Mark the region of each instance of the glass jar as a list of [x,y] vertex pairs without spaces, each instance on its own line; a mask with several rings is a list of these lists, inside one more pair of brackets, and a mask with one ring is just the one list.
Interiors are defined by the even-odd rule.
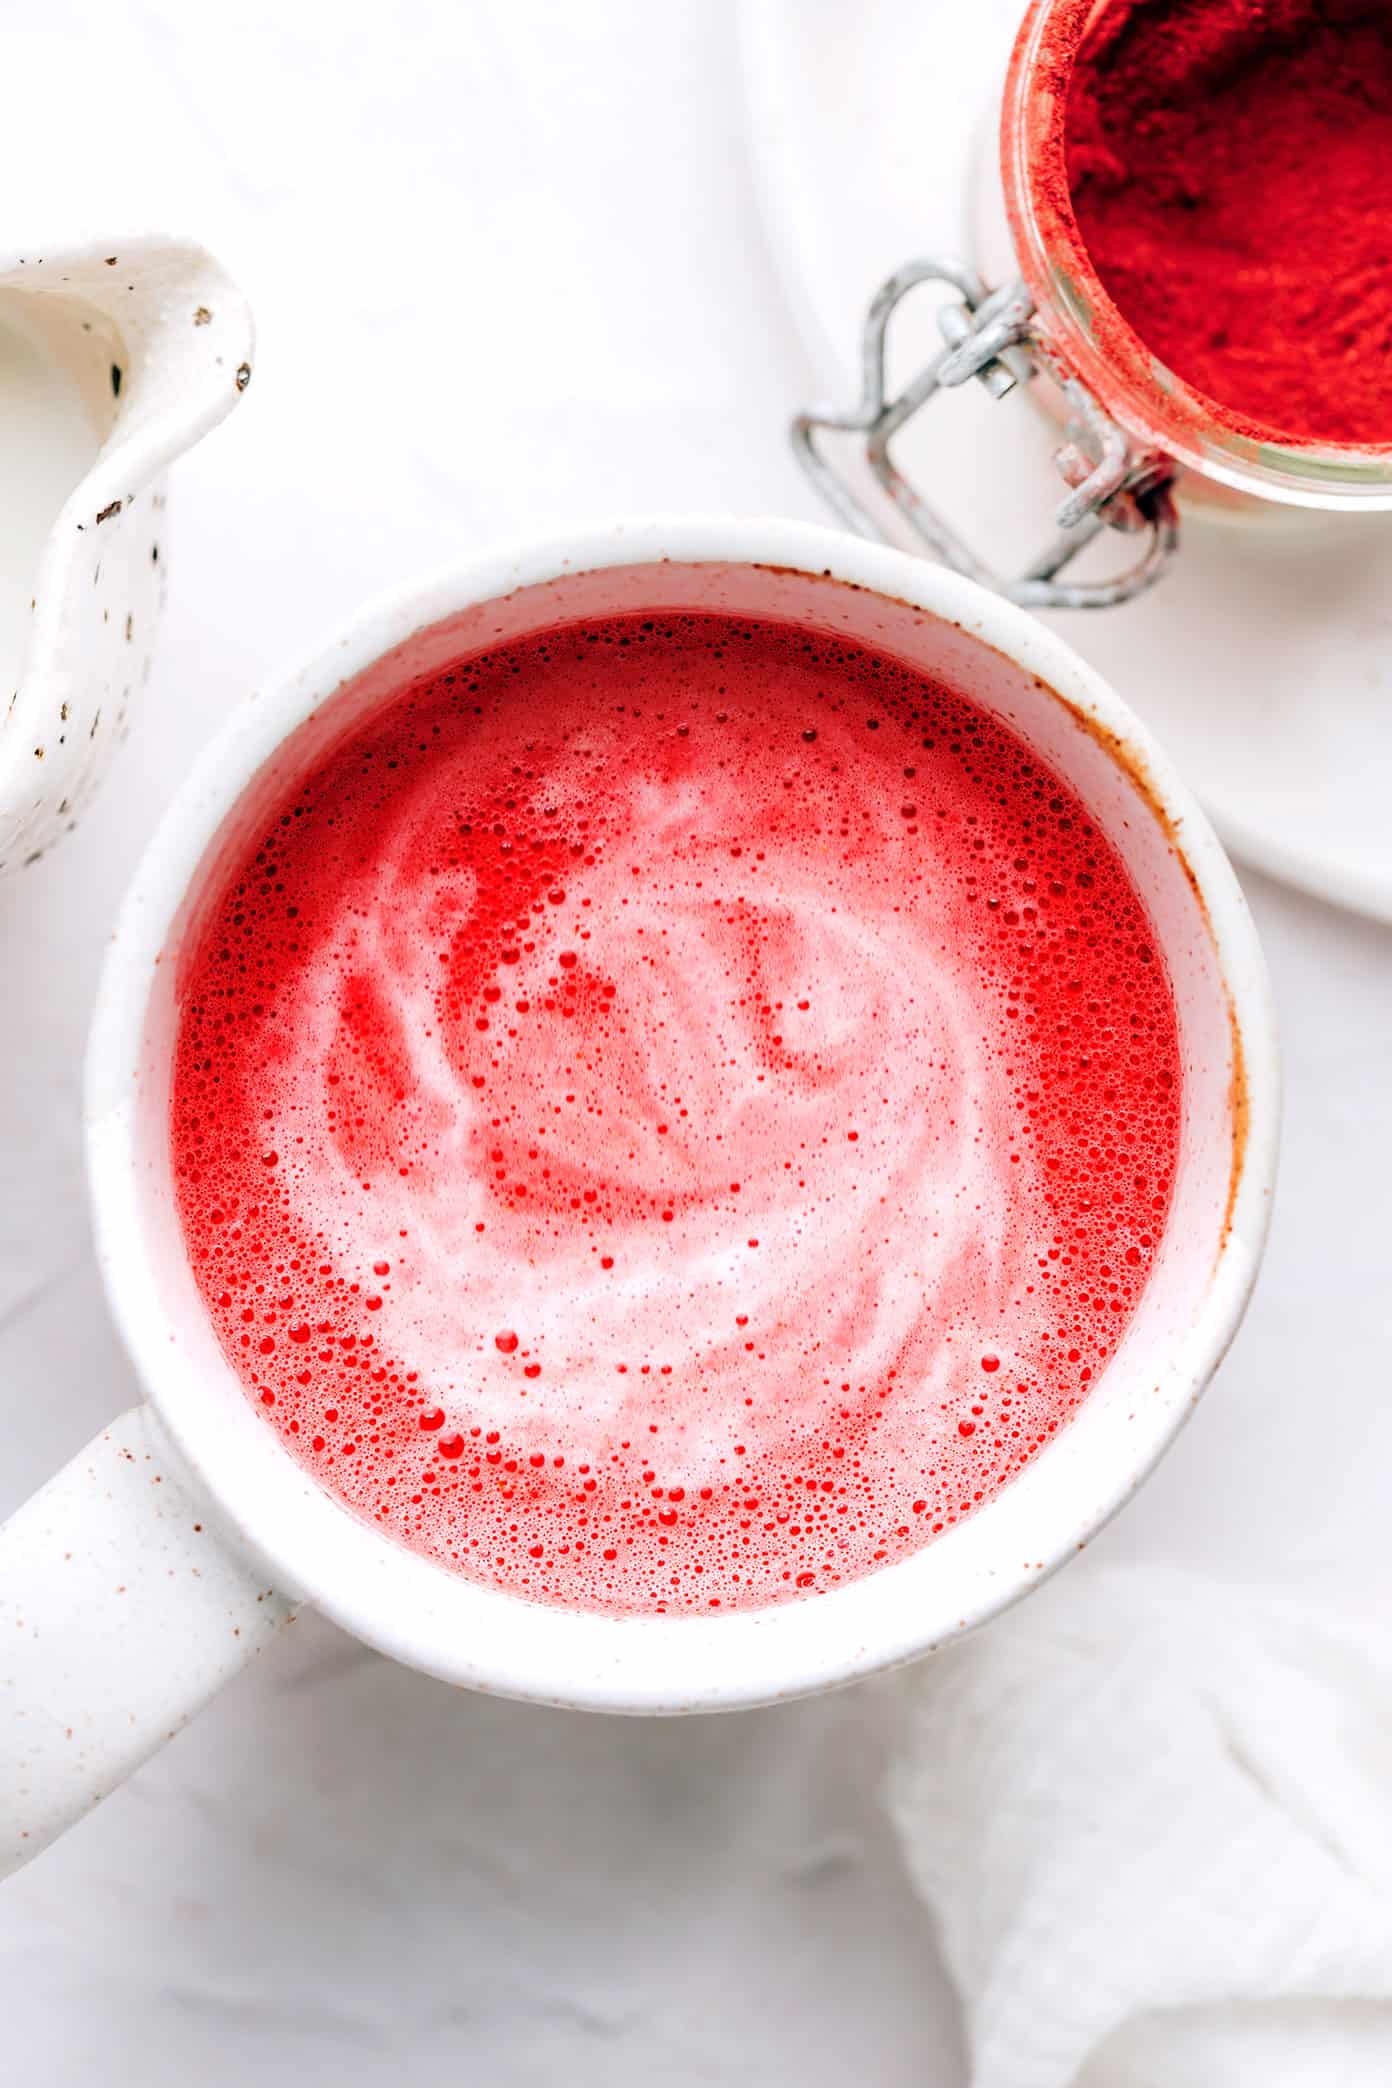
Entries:
[[[1206,487],[1220,487],[1253,500],[1320,510],[1392,510],[1392,448],[1294,444],[1240,429],[1152,354],[1114,306],[1090,261],[1067,202],[1065,112],[1074,63],[1084,35],[1109,0],[1034,0],[1013,46],[1001,105],[1000,176],[1015,265],[1034,302],[1036,327],[1138,448],[1162,451]],[[1184,483],[1181,496],[1189,499],[1199,488]]]
[[[942,256],[926,257],[897,272],[878,292],[865,321],[862,399],[850,410],[816,409],[796,417],[792,437],[805,467],[843,522],[863,535],[916,538],[919,548],[1031,608],[1104,607],[1130,599],[1159,579],[1179,545],[1176,493],[1183,508],[1247,523],[1392,511],[1392,448],[1294,443],[1250,425],[1185,383],[1147,348],[1109,297],[1083,245],[1067,194],[1065,115],[1073,68],[1082,39],[1108,0],[1033,0],[1013,46],[1001,99],[999,129],[976,171],[972,217],[978,269]],[[1025,379],[1031,392],[1064,433],[1055,460],[1069,488],[1055,515],[1058,534],[1021,573],[1004,577],[962,541],[945,515],[894,465],[889,444],[908,421],[937,397],[975,378],[999,399]],[[899,302],[922,283],[949,285],[959,300],[939,314],[944,350],[894,392],[886,378],[886,335]],[[1063,571],[1105,529],[1144,536],[1142,552],[1102,579],[1079,580]],[[828,430],[862,437],[865,463],[884,498],[878,513],[863,498],[864,474],[838,470],[821,444]]]

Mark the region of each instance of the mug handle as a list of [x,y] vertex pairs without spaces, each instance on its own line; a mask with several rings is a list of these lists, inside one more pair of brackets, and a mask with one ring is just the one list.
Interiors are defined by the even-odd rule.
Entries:
[[219,1540],[179,1473],[179,1466],[152,1408],[144,1404],[114,1422],[0,1527],[0,1877],[20,1867],[108,1793],[168,1739],[292,1617],[294,1608]]

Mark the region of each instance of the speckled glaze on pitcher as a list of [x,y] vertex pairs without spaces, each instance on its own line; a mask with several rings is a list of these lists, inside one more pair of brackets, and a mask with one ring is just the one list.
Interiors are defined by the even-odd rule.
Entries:
[[168,569],[162,535],[167,467],[228,412],[251,380],[252,324],[245,300],[219,265],[196,243],[159,234],[0,252],[0,445],[5,454],[6,506],[0,555],[0,874],[34,863],[72,825],[103,772],[148,672]]

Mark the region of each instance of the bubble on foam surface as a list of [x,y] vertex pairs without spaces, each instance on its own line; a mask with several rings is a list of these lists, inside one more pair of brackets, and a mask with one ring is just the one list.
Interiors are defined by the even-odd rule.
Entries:
[[1113,1350],[1143,1285],[1169,1202],[1180,1108],[1176,1018],[1145,914],[1121,864],[1074,796],[1017,738],[963,698],[874,653],[777,624],[676,614],[585,623],[515,643],[410,688],[290,789],[216,897],[183,975],[171,1129],[181,1210],[196,1276],[225,1350],[289,1449],[352,1508],[404,1542],[465,1572],[537,1598],[627,1612],[745,1607],[831,1586],[914,1549],[991,1497],[1073,1412]]

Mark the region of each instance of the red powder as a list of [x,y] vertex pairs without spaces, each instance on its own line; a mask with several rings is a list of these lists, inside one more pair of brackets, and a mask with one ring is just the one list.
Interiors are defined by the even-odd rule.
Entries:
[[1383,445],[1392,440],[1392,14],[1382,0],[1115,0],[1099,12],[1080,45],[1066,107],[1067,179],[1078,230],[1103,286],[1141,340],[1175,375],[1237,417],[1245,431],[1301,444]]
[[181,972],[171,1132],[180,1209],[194,1275],[226,1354],[286,1450],[355,1513],[446,1566],[529,1597],[626,1612],[739,1608],[814,1592],[904,1556],[987,1501],[1067,1422],[1110,1358],[1143,1289],[1167,1215],[1181,1107],[1175,1011],[1145,911],[1119,859],[1074,796],[1019,739],[959,695],[881,656],[799,629],[714,616],[646,616],[574,625],[513,643],[414,685],[326,753],[322,731],[215,888]]

